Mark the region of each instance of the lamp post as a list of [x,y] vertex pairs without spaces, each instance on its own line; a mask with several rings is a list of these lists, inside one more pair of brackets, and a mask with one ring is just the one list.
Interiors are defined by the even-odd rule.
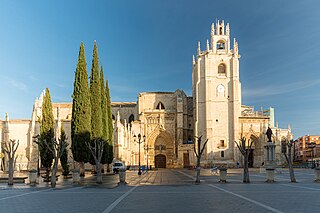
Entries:
[[147,152],[147,170],[146,170],[147,172],[149,168],[148,161],[149,161],[148,156],[148,152],[151,148],[152,150],[151,146],[147,145],[146,144],[145,149]]
[[[144,142],[145,140],[145,135],[143,135],[143,140],[141,140],[141,135],[139,132],[138,136],[134,135],[134,142],[137,142],[139,145],[139,168],[138,175],[141,175],[141,171],[140,158],[140,144]],[[138,140],[135,139],[138,137]]]

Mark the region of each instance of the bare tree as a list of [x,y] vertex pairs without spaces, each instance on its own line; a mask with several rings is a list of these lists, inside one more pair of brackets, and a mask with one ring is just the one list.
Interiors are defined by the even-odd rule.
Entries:
[[239,143],[235,141],[236,144],[239,150],[240,151],[244,158],[244,166],[243,183],[250,183],[249,172],[248,165],[249,153],[250,153],[253,142],[252,140],[251,143],[249,138],[247,143],[247,141],[245,137],[242,137],[239,141]]
[[102,155],[103,155],[105,141],[102,139],[100,138],[98,138],[93,140],[93,143],[86,142],[86,144],[90,151],[94,159],[97,173],[97,183],[101,184],[102,182],[101,164]]
[[[286,139],[285,139],[281,141],[281,151],[284,155],[286,159],[289,169],[289,171],[291,182],[296,182],[296,181],[293,168],[292,161],[292,146],[294,142],[292,139],[289,141]],[[288,149],[288,154],[287,152]]]
[[[63,153],[66,148],[67,148],[68,144],[65,140],[58,139],[58,141],[54,139],[52,139],[52,146],[49,145],[46,140],[43,140],[44,144],[46,144],[47,147],[49,151],[53,154],[54,158],[54,162],[52,171],[51,172],[51,187],[53,187],[53,189],[56,185],[56,175],[58,167],[58,163],[59,159]],[[38,140],[34,142],[38,143],[39,140],[39,136],[38,134],[35,138],[38,139]]]
[[15,161],[16,163],[17,155],[15,158],[15,154],[19,146],[19,139],[16,143],[16,140],[12,140],[10,139],[9,143],[5,142],[3,146],[3,149],[6,154],[7,154],[9,162],[9,172],[8,185],[13,185],[13,181],[14,167]]
[[196,168],[197,172],[196,179],[196,183],[200,183],[200,169],[201,169],[200,165],[201,157],[208,141],[208,139],[205,141],[201,149],[201,142],[202,136],[198,137],[194,137],[197,139],[197,147],[198,151],[196,151],[196,146],[194,146],[194,152],[197,158],[197,166]]

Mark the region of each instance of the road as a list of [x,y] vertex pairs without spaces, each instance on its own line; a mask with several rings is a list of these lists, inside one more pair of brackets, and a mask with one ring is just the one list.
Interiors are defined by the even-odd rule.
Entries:
[[218,183],[219,175],[211,174],[209,170],[202,170],[201,183],[197,185],[194,182],[195,171],[183,169],[162,169],[164,170],[150,171],[138,177],[136,170],[127,172],[127,185],[118,185],[118,175],[104,175],[105,184],[99,185],[95,184],[93,176],[86,177],[80,185],[74,185],[69,181],[60,181],[54,190],[42,182],[34,188],[24,184],[16,184],[12,187],[0,183],[0,212],[7,212],[120,212],[217,212],[320,212],[320,184],[313,181],[314,177],[313,170],[307,169],[295,171],[297,183],[291,183],[287,170],[278,171],[275,176],[276,183],[265,183],[265,174],[255,170],[250,171],[251,184],[242,184],[242,169],[229,169],[227,183]]

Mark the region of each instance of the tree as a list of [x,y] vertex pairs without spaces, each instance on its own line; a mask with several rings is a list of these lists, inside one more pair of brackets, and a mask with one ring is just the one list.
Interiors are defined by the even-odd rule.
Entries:
[[106,87],[105,92],[106,96],[107,112],[107,116],[106,114],[107,120],[107,124],[108,136],[107,140],[108,144],[108,157],[107,161],[108,167],[108,173],[109,171],[109,165],[112,163],[113,159],[113,128],[112,111],[111,102],[109,86],[108,85],[108,80],[106,80]]
[[103,155],[101,161],[102,164],[106,164],[108,161],[108,141],[107,143],[108,137],[108,127],[107,123],[108,119],[107,114],[107,97],[105,92],[104,77],[103,69],[101,66],[100,73],[100,82],[101,104],[102,130],[102,137],[101,137],[104,142],[104,150]]
[[[65,148],[62,152],[60,158],[61,165],[63,169],[63,173],[61,173],[65,176],[67,176],[68,175],[70,171],[69,172],[68,157],[68,150]],[[66,134],[64,129],[62,125],[61,130],[61,134],[60,138],[61,142],[66,142],[67,140]]]
[[103,155],[105,142],[104,140],[100,138],[96,138],[90,143],[86,143],[88,147],[95,162],[95,165],[97,173],[97,183],[101,184],[102,182],[101,165],[101,160]]
[[235,142],[239,150],[243,156],[244,158],[244,170],[243,179],[243,183],[250,183],[249,172],[248,165],[249,153],[250,153],[253,142],[252,140],[251,143],[249,138],[248,143],[245,137],[242,137],[239,141],[239,143]]
[[196,183],[200,183],[200,172],[201,166],[200,168],[201,157],[208,141],[208,139],[205,141],[201,149],[201,142],[202,136],[199,137],[195,137],[197,140],[197,147],[198,151],[196,151],[196,146],[194,146],[194,152],[197,158],[197,168]]
[[[292,146],[294,142],[292,139],[289,142],[285,137],[285,139],[281,141],[281,151],[284,155],[288,164],[290,176],[291,182],[296,182],[296,181],[293,168],[292,161]],[[288,149],[288,153],[287,155],[287,151]]]
[[52,164],[54,156],[50,149],[53,149],[54,133],[54,127],[55,123],[52,110],[52,104],[51,99],[50,92],[48,88],[46,88],[42,106],[42,114],[40,128],[40,137],[38,143],[39,143],[39,147],[41,162],[42,166],[46,168],[46,180],[48,183],[49,179],[49,174]]
[[[96,142],[96,139],[102,140],[102,120],[101,99],[101,89],[99,72],[98,51],[96,41],[94,43],[93,55],[91,72],[90,77],[90,91],[91,113],[91,142],[94,147]],[[91,154],[90,163],[95,166],[96,161]],[[96,150],[97,153],[100,150]]]
[[79,53],[77,66],[75,74],[74,89],[72,97],[73,99],[72,111],[71,128],[71,135],[72,143],[71,148],[74,160],[80,163],[80,176],[84,176],[84,163],[89,162],[90,152],[86,145],[86,141],[90,141],[91,127],[91,111],[90,92],[88,84],[88,75],[86,65],[87,67],[84,48],[84,44],[81,42]]
[[100,83],[99,72],[98,51],[96,43],[95,41],[94,43],[93,56],[91,73],[90,78],[90,92],[91,112],[91,139],[95,139],[103,137],[102,136],[102,131],[101,100],[101,92]]
[[110,146],[111,145],[112,147],[113,143],[113,128],[112,111],[111,102],[109,86],[108,85],[108,80],[106,80],[106,87],[105,91],[106,95],[107,111],[107,122],[108,136],[107,140]]
[[10,139],[9,143],[5,142],[4,143],[3,148],[2,146],[3,151],[7,154],[9,162],[9,172],[8,185],[13,185],[13,181],[14,167],[15,161],[16,163],[17,156],[15,156],[15,154],[19,146],[19,139],[16,143],[16,140],[12,140]]

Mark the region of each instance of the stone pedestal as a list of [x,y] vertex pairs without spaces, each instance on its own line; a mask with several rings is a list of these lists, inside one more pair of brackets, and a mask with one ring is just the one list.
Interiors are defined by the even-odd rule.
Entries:
[[220,179],[219,182],[222,183],[226,183],[227,181],[226,182],[227,176],[227,168],[220,168],[219,171],[220,175]]
[[267,178],[266,182],[271,183],[275,182],[274,177],[275,170],[276,166],[275,157],[275,144],[270,141],[269,141],[265,147],[267,151],[267,158],[265,163],[266,177]]
[[72,172],[73,183],[79,184],[80,182],[80,170],[78,169],[74,169]]
[[315,171],[315,182],[316,182],[320,183],[320,167],[316,167],[318,168],[315,168],[314,173]]
[[127,183],[125,182],[126,176],[126,170],[122,169],[120,169],[119,172],[119,179],[120,183]]
[[266,168],[266,178],[267,178],[266,182],[271,183],[275,182],[274,178],[274,174],[275,170],[274,168]]
[[29,173],[29,181],[30,185],[36,185],[37,183],[37,170],[30,170]]

